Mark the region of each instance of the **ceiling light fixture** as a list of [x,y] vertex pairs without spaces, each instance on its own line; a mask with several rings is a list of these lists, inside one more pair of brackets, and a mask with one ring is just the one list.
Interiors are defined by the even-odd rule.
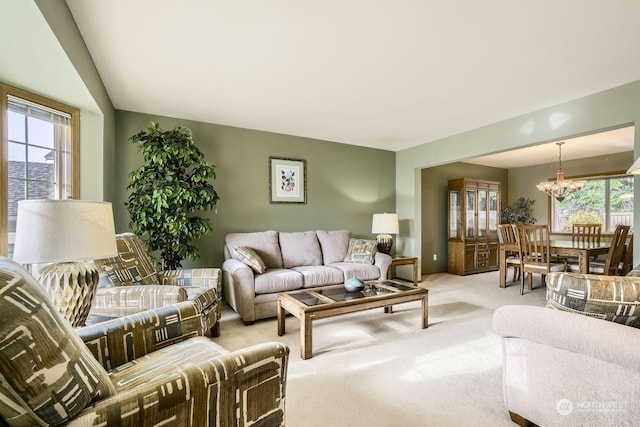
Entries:
[[536,185],[537,189],[555,198],[559,201],[564,200],[565,196],[581,189],[586,184],[586,180],[565,180],[562,168],[561,151],[561,147],[565,142],[557,142],[556,144],[559,148],[559,167],[556,176],[556,181],[548,181],[542,182]]

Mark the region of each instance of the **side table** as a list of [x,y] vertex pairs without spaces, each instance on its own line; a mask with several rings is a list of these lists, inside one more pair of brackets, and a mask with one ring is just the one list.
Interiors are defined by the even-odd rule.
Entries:
[[387,276],[388,279],[393,279],[395,278],[400,280],[411,281],[409,280],[395,277],[394,267],[402,265],[413,265],[413,283],[415,287],[418,284],[420,277],[418,273],[418,257],[397,257],[392,259],[391,264],[390,264]]

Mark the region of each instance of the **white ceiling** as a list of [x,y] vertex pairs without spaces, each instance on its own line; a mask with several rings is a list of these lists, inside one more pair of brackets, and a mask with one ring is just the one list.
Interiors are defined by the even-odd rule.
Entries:
[[[562,160],[578,159],[632,151],[634,147],[634,126],[622,128],[563,140],[564,143],[561,148]],[[508,169],[558,162],[560,152],[556,142],[531,146],[526,148],[488,155],[475,158],[465,159],[463,162]]]
[[332,0],[316,1],[294,0],[247,1],[194,0],[179,2],[168,0],[115,0],[103,1],[67,0],[115,108],[398,151],[640,79],[640,0],[457,0]]

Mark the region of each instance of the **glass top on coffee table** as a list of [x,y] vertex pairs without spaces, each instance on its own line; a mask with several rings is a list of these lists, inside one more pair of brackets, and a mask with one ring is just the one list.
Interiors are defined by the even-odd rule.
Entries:
[[367,297],[397,293],[401,291],[408,291],[416,288],[415,287],[388,280],[381,281],[372,281],[366,282],[363,290],[354,292],[348,292],[344,287],[339,285],[334,287],[317,289],[311,288],[306,290],[290,293],[290,296],[308,306],[314,306],[328,303],[314,294],[318,294],[328,298],[335,302],[356,300]]

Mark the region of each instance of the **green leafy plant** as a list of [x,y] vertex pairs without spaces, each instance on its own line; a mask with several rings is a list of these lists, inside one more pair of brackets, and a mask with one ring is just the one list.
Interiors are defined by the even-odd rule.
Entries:
[[603,220],[601,215],[595,211],[584,211],[569,215],[568,221],[563,230],[570,232],[572,229],[573,224],[603,224]]
[[532,217],[531,213],[535,200],[522,197],[519,197],[515,202],[501,209],[501,223],[506,224],[535,224],[536,219]]
[[156,122],[151,122],[151,126],[128,139],[137,146],[143,157],[144,165],[129,174],[130,183],[126,188],[131,191],[126,204],[130,217],[130,225],[136,234],[141,236],[152,253],[158,251],[162,261],[162,269],[170,270],[180,267],[182,259],[199,259],[199,252],[193,241],[211,232],[212,228],[208,219],[197,215],[198,212],[215,208],[219,199],[217,192],[208,180],[215,180],[215,166],[207,163],[201,151],[195,146],[191,130],[185,127],[178,127],[164,132]]

